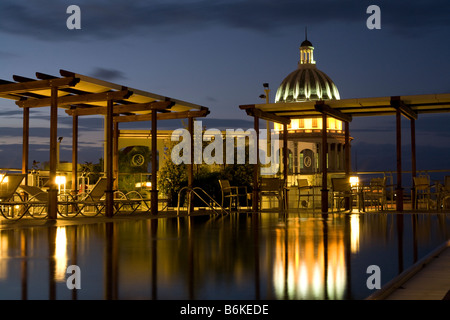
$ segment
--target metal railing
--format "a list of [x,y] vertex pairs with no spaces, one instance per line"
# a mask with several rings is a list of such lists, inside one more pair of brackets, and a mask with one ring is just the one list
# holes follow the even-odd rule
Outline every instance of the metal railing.
[[[221,212],[231,213],[224,208],[212,197],[205,191],[199,187],[186,187],[182,188],[178,193],[177,211],[177,215],[179,215],[181,204],[181,196],[183,191],[186,191],[187,200],[186,202],[187,204],[188,216],[191,212],[191,205],[194,199],[191,194],[193,194],[196,196],[204,203],[213,211],[218,214],[222,213],[218,211],[217,212],[216,207],[219,207]],[[201,193],[209,199],[209,202],[202,197],[197,191]]]

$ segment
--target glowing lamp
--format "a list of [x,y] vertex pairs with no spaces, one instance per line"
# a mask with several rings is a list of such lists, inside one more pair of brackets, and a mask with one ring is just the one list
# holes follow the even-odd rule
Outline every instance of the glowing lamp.
[[350,179],[350,183],[351,187],[357,187],[359,184],[359,177],[355,176],[351,176]]
[[139,182],[135,184],[136,189],[137,188],[141,188],[145,187],[150,188],[151,186],[151,182]]
[[55,181],[55,182],[58,186],[59,190],[60,193],[61,191],[61,187],[62,185],[65,190],[66,178],[65,176],[56,176]]

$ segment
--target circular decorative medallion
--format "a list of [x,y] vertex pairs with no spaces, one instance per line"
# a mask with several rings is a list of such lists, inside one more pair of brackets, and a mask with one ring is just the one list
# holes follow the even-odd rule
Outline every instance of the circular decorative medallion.
[[305,156],[304,159],[304,166],[307,168],[311,167],[312,161],[311,157],[309,156]]
[[132,158],[131,162],[133,166],[142,166],[144,164],[145,160],[144,156],[141,154],[135,154]]

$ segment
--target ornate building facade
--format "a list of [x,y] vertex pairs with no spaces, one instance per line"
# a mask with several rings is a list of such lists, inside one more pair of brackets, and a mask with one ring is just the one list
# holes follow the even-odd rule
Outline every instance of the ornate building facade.
[[[275,102],[280,104],[296,102],[327,100],[336,100],[340,99],[339,91],[333,81],[323,72],[316,67],[316,63],[313,57],[314,48],[311,42],[306,39],[300,45],[300,58],[297,69],[290,73],[281,83],[276,92]],[[320,174],[324,165],[321,161],[322,139],[322,118],[293,118],[288,128],[288,171],[291,178],[300,175],[313,175]],[[329,173],[344,173],[344,155],[345,135],[342,121],[327,117],[327,167]],[[274,129],[279,131],[282,138],[282,125],[274,123]],[[295,179],[289,183],[295,184]]]

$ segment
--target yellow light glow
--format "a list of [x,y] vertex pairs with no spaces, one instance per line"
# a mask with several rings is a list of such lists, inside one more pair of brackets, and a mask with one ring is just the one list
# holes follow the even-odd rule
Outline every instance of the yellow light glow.
[[351,187],[354,187],[359,185],[359,177],[355,176],[351,176],[353,177],[350,177],[350,181]]
[[56,232],[55,247],[56,272],[55,277],[57,281],[63,281],[66,275],[67,255],[67,242],[66,227],[58,227]]
[[60,186],[63,185],[65,185],[66,181],[66,177],[64,176],[56,176],[55,183]]
[[350,224],[351,233],[350,237],[351,247],[351,252],[354,253],[358,253],[359,249],[360,235],[360,226],[359,215],[351,215]]
[[[322,123],[322,118],[305,118],[303,119],[291,119],[291,123],[288,126],[288,131],[293,131],[301,129],[305,130],[306,133],[311,133],[313,129],[321,130],[323,128]],[[342,121],[329,117],[327,120],[327,130],[338,131],[343,131],[343,126]],[[278,123],[274,123],[274,130],[279,131],[283,130],[283,125]]]
[[1,183],[7,183],[8,181],[8,177],[3,174],[0,174],[0,179]]
[[290,129],[295,130],[295,129],[299,129],[299,120],[297,119],[293,119],[291,120]]
[[135,187],[138,188],[145,187],[150,188],[152,184],[150,183],[152,182],[139,182],[135,184]]
[[9,239],[9,235],[1,232],[0,237],[0,279],[7,279],[8,277],[8,272],[11,272],[8,268],[9,259],[9,244],[10,246]]
[[61,189],[63,189],[63,191],[65,191],[66,177],[64,176],[56,176],[55,181],[56,184],[58,185],[59,193],[61,193]]
[[323,299],[327,293],[334,299],[338,299],[343,297],[345,291],[346,275],[346,266],[344,244],[344,238],[341,234],[342,229],[336,228],[328,229],[330,238],[328,238],[327,244],[330,249],[326,255],[325,254],[323,242],[318,242],[314,240],[316,236],[321,234],[320,229],[313,228],[316,222],[309,221],[304,224],[305,230],[317,230],[311,233],[302,233],[299,228],[297,232],[290,231],[289,236],[290,240],[286,243],[286,230],[276,230],[275,249],[273,261],[273,283],[276,296],[291,299]]

